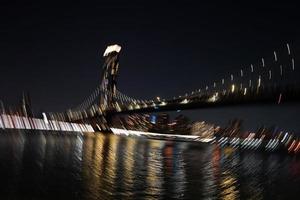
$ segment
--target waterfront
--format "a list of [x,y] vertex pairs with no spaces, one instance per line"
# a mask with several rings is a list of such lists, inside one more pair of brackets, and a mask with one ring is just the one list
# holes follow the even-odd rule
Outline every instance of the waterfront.
[[216,145],[201,145],[196,143],[164,141],[90,133],[82,135],[78,133],[72,134],[59,132],[23,131],[0,131],[0,171],[1,175],[0,184],[0,199],[167,199],[171,198],[184,199],[296,199],[300,194],[300,160],[298,156],[279,153],[273,153],[250,150],[237,150],[230,148],[221,148]]

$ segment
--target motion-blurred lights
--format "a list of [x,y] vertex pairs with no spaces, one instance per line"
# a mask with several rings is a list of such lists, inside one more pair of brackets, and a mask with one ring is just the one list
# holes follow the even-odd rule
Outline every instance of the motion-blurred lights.
[[46,123],[44,124],[49,124],[46,114],[43,112],[42,114],[44,122]]
[[234,93],[235,89],[235,85],[233,83],[231,86],[231,92]]
[[161,104],[160,102],[160,106],[166,106],[168,104],[166,102],[162,102]]
[[261,78],[260,75],[258,79],[258,83],[257,87],[259,88],[261,85]]
[[285,140],[286,140],[288,136],[288,132],[287,131],[281,141],[281,143],[285,142]]
[[146,104],[147,103],[143,104],[143,106],[141,107],[146,108],[149,106]]
[[187,104],[189,101],[186,99],[185,99],[179,103],[183,104]]
[[292,69],[294,72],[295,68],[295,62],[293,58],[292,59]]
[[277,54],[275,50],[274,53],[274,59],[276,63],[278,61],[277,56]]
[[131,105],[129,105],[128,108],[128,110],[133,110],[133,106]]
[[216,102],[219,98],[218,93],[216,93],[208,99],[208,102]]
[[122,110],[119,104],[117,102],[116,104],[116,108],[117,112],[121,112]]
[[244,96],[247,94],[247,88],[244,88],[244,94],[243,92]]
[[292,54],[291,53],[289,44],[287,43],[287,44],[288,55]]
[[289,146],[288,150],[290,153],[293,149],[296,143],[296,140],[293,140],[292,144]]

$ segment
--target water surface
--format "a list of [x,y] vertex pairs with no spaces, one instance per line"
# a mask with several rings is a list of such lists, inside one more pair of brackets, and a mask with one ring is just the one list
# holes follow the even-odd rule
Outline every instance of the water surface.
[[203,145],[196,143],[164,141],[99,134],[87,134],[51,132],[15,131],[0,131],[0,199],[119,199],[266,199],[297,199],[300,194],[300,159],[296,156],[277,153],[270,153],[246,150],[237,150],[229,148],[221,148],[216,145]]

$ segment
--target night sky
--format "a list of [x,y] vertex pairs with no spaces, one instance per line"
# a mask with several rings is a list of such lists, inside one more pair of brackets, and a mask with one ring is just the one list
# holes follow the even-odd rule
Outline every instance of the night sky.
[[116,43],[121,45],[120,66],[118,85],[119,90],[132,97],[145,99],[159,96],[167,98],[182,94],[203,87],[207,82],[211,82],[237,70],[242,66],[246,66],[256,62],[262,57],[271,57],[274,50],[283,49],[288,41],[294,51],[299,50],[300,23],[299,8],[296,4],[259,4],[255,5],[250,3],[204,4],[194,3],[187,1],[170,1],[165,3],[150,1],[146,3],[142,1],[100,1],[96,4],[88,3],[79,4],[74,2],[64,3],[44,3],[40,4],[6,2],[0,1],[0,98],[8,105],[16,104],[21,98],[22,91],[28,91],[31,96],[33,106],[36,111],[62,111],[81,103],[99,84],[103,60],[102,55],[107,45]]

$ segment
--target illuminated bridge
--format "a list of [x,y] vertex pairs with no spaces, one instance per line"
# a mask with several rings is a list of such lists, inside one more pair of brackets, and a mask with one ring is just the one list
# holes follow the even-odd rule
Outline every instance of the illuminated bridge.
[[103,55],[104,59],[100,84],[89,97],[84,100],[81,104],[62,113],[51,113],[50,116],[66,121],[76,122],[81,121],[91,121],[96,120],[97,122],[106,123],[111,116],[119,114],[145,113],[199,108],[246,104],[260,103],[275,104],[281,104],[288,101],[295,101],[299,100],[300,95],[297,77],[294,56],[288,43],[282,51],[274,51],[269,59],[262,58],[258,63],[243,67],[236,71],[226,74],[219,80],[212,81],[202,88],[168,99],[158,97],[148,100],[138,99],[128,96],[117,89],[117,80],[119,65],[119,55],[121,48],[119,45],[108,46]]

